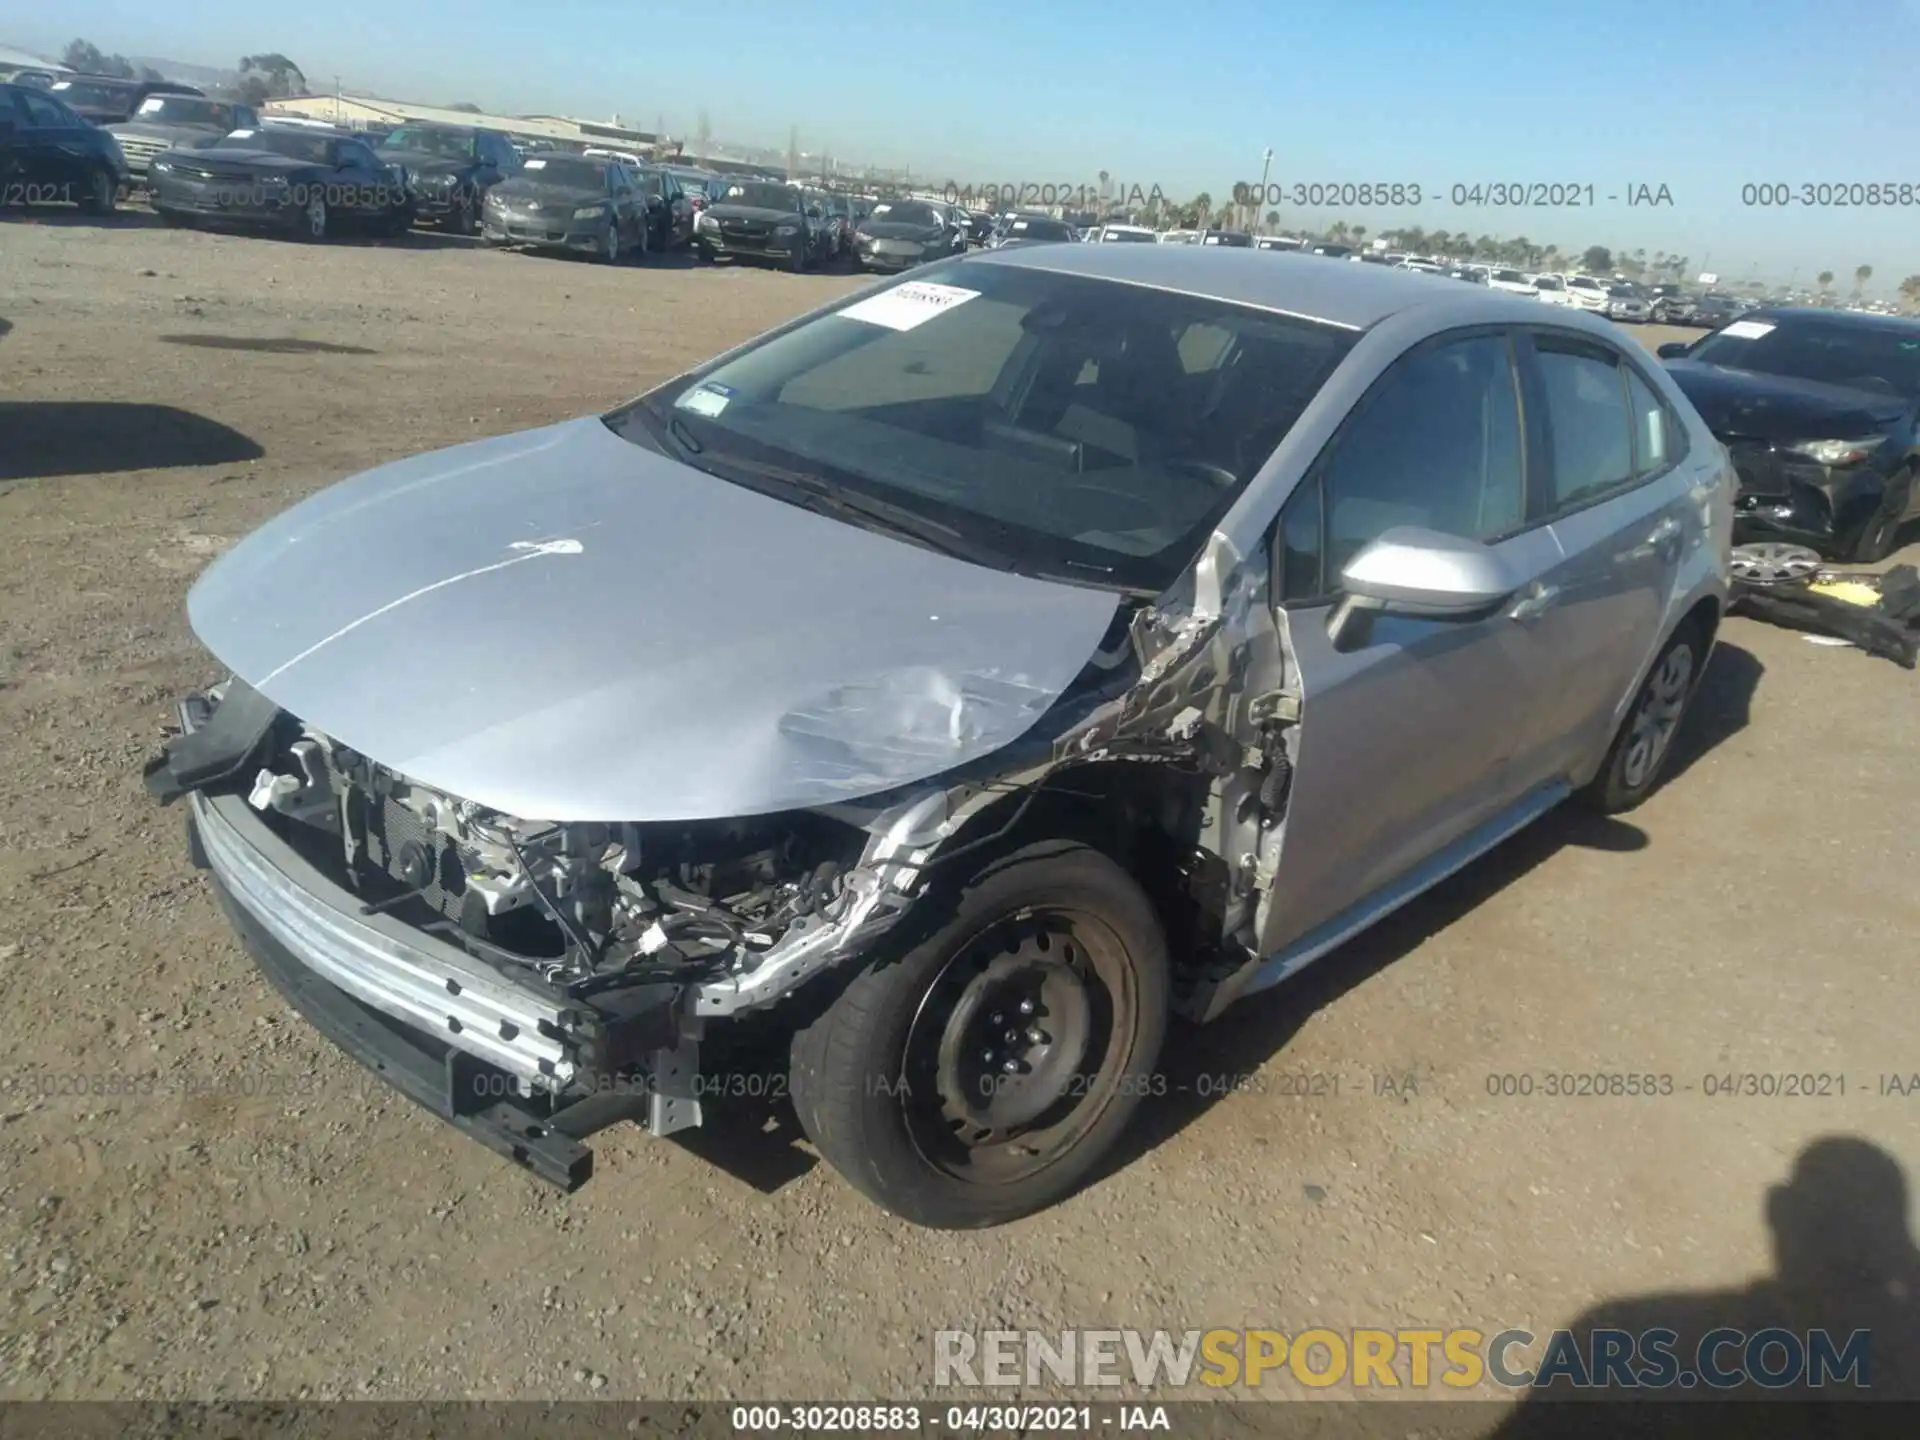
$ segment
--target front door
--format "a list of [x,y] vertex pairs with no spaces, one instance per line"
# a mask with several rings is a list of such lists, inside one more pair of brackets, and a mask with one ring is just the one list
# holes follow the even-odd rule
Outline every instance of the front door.
[[1297,752],[1275,882],[1260,911],[1259,946],[1269,955],[1365,900],[1501,813],[1544,779],[1537,767],[1545,682],[1538,638],[1507,606],[1489,617],[1461,621],[1377,617],[1359,642],[1339,651],[1329,637],[1327,619],[1338,599],[1340,570],[1363,546],[1393,526],[1418,526],[1491,543],[1528,586],[1550,572],[1560,552],[1548,527],[1528,524],[1525,505],[1529,448],[1523,439],[1518,346],[1504,329],[1437,336],[1402,358],[1371,388],[1283,509],[1276,536],[1276,589],[1301,691]]

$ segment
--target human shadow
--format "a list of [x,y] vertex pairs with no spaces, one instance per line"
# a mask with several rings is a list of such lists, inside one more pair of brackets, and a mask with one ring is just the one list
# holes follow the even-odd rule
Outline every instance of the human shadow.
[[157,337],[163,343],[192,347],[280,354],[327,354],[365,356],[379,353],[367,347],[291,337],[250,337],[207,334],[170,334]]
[[0,401],[0,481],[234,463],[261,458],[265,452],[257,442],[225,425],[201,415],[166,405],[97,401]]
[[[1817,1436],[1913,1435],[1914,1401],[1920,1400],[1920,1253],[1908,1228],[1908,1181],[1895,1157],[1858,1135],[1827,1135],[1802,1150],[1788,1178],[1767,1192],[1764,1213],[1772,1239],[1774,1272],[1744,1287],[1715,1291],[1658,1293],[1604,1301],[1563,1327],[1571,1340],[1543,1338],[1534,1357],[1537,1379],[1487,1440],[1533,1440],[1602,1425],[1608,1435],[1789,1434]],[[1610,1353],[1622,1358],[1611,1368],[1595,1358]],[[1706,1428],[1711,1417],[1733,1428]]]

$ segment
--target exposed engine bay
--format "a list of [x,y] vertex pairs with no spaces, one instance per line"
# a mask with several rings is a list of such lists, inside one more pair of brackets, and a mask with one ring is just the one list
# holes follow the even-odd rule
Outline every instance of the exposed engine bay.
[[420,786],[290,717],[282,717],[272,766],[258,772],[248,798],[254,809],[283,817],[285,835],[313,855],[330,840],[333,870],[377,912],[425,906],[445,922],[423,924],[486,959],[527,965],[550,982],[571,985],[702,979],[725,973],[747,974],[798,920],[835,920],[849,900],[844,876],[866,837],[847,825],[810,813],[676,824],[559,824],[523,820]]

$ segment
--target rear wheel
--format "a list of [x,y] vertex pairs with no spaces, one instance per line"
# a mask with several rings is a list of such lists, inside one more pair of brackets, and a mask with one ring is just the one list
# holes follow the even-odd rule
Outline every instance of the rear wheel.
[[790,1091],[802,1125],[820,1152],[854,1186],[879,1204],[915,1224],[949,1230],[1002,1224],[1059,1202],[1080,1185],[1121,1133],[1150,1082],[1166,1028],[1169,966],[1166,939],[1150,901],[1113,859],[1075,842],[1053,841],[1029,846],[988,867],[947,899],[948,913],[918,942],[875,956],[792,1042]]
[[1674,741],[1701,675],[1706,660],[1706,638],[1698,624],[1688,622],[1679,629],[1656,658],[1621,725],[1600,772],[1580,795],[1585,804],[1607,815],[1635,808],[1653,793],[1662,775]]
[[300,235],[307,240],[315,242],[323,241],[328,237],[331,219],[323,192],[317,185],[301,206],[298,227]]
[[607,264],[619,264],[624,254],[618,217],[610,217],[600,248],[600,258]]

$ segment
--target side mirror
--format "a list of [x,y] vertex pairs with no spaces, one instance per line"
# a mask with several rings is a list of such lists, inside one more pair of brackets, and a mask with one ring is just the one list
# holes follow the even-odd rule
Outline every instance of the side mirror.
[[1684,357],[1691,347],[1689,342],[1676,342],[1664,343],[1657,347],[1657,357],[1663,359],[1672,359]]
[[1484,543],[1408,525],[1387,530],[1357,553],[1342,570],[1342,597],[1329,618],[1329,634],[1337,650],[1360,643],[1372,614],[1387,614],[1439,620],[1468,620],[1482,617],[1521,588],[1521,580],[1494,549]]

